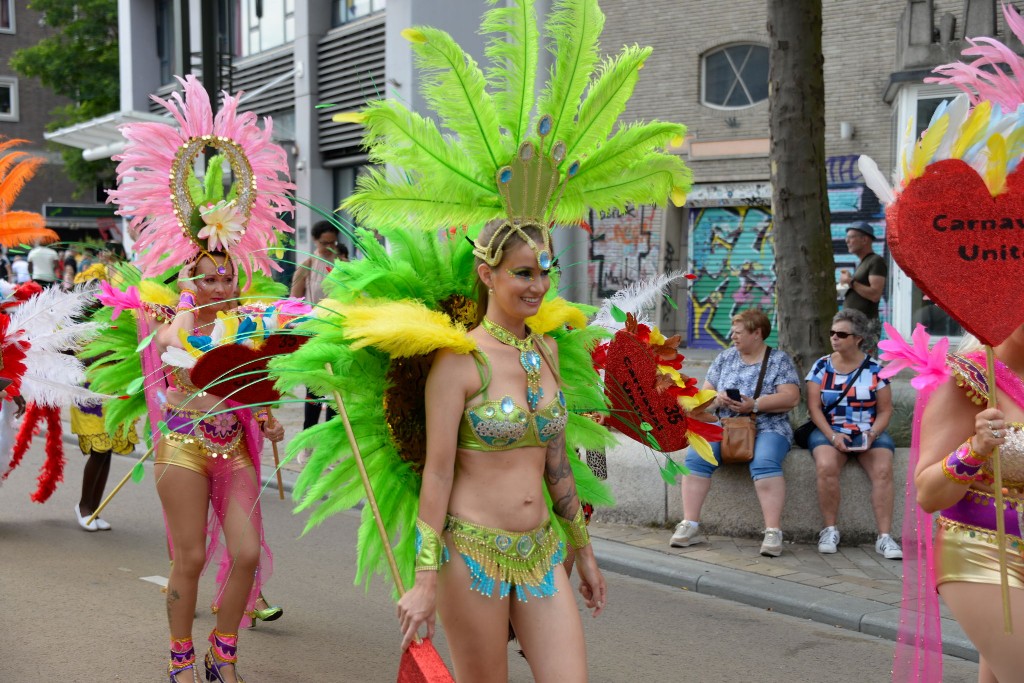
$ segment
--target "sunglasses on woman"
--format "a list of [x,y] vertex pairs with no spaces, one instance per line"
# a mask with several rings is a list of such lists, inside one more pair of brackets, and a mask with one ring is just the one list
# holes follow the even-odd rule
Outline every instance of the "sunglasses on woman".
[[839,338],[840,339],[845,339],[851,336],[854,336],[852,332],[847,332],[835,330],[830,330],[830,336]]

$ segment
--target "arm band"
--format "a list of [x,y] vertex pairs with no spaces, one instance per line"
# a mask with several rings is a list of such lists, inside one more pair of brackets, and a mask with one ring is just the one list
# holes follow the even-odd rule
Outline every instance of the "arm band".
[[415,571],[437,571],[444,562],[444,553],[445,549],[439,534],[429,525],[417,517],[416,526],[416,546]]
[[576,549],[582,548],[590,544],[590,539],[584,518],[583,506],[580,505],[572,520],[569,520],[556,514],[557,519],[568,539],[569,544]]
[[185,290],[180,293],[176,311],[180,312],[183,311],[190,311],[194,309],[196,304],[194,293],[188,290]]
[[942,463],[942,470],[946,477],[955,483],[969,485],[977,478],[984,461],[974,452],[969,440],[953,451]]
[[264,426],[269,419],[269,408],[264,406],[253,410],[255,418],[259,423],[261,427]]

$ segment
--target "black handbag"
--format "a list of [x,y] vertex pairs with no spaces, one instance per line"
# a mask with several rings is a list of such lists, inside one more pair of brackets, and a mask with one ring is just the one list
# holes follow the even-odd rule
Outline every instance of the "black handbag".
[[[869,356],[865,355],[865,359],[858,368],[853,377],[844,384],[844,389],[837,399],[823,409],[823,413],[826,418],[838,405],[856,382],[859,376],[870,360]],[[810,435],[818,427],[809,419],[794,430],[794,442],[800,449],[807,449]]]

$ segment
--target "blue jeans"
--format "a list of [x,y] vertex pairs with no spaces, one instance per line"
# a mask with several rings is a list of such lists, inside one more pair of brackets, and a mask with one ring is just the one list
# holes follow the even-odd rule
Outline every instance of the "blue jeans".
[[[753,459],[749,464],[751,478],[755,481],[766,478],[783,476],[782,464],[790,449],[790,442],[785,436],[772,432],[758,432],[755,438],[754,454]],[[720,443],[715,441],[711,445],[717,465],[713,465],[704,460],[692,448],[688,449],[685,460],[685,464],[692,474],[705,478],[710,478],[714,472],[721,464]]]
[[[814,448],[825,445],[832,445],[820,430],[816,428],[812,432],[808,438],[808,450],[813,453]],[[894,442],[888,433],[883,431],[874,441],[871,445],[871,449],[880,448],[887,449],[894,453],[895,447]],[[846,455],[856,456],[858,452],[851,452]]]

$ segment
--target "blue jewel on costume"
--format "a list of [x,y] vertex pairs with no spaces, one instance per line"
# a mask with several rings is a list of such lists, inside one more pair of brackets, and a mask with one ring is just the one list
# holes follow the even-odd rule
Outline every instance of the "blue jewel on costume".
[[539,252],[538,257],[538,264],[542,270],[546,270],[551,269],[552,261],[550,253],[545,250]]
[[515,408],[515,404],[513,400],[510,396],[505,396],[501,401],[500,406],[502,411],[506,414],[511,414]]

